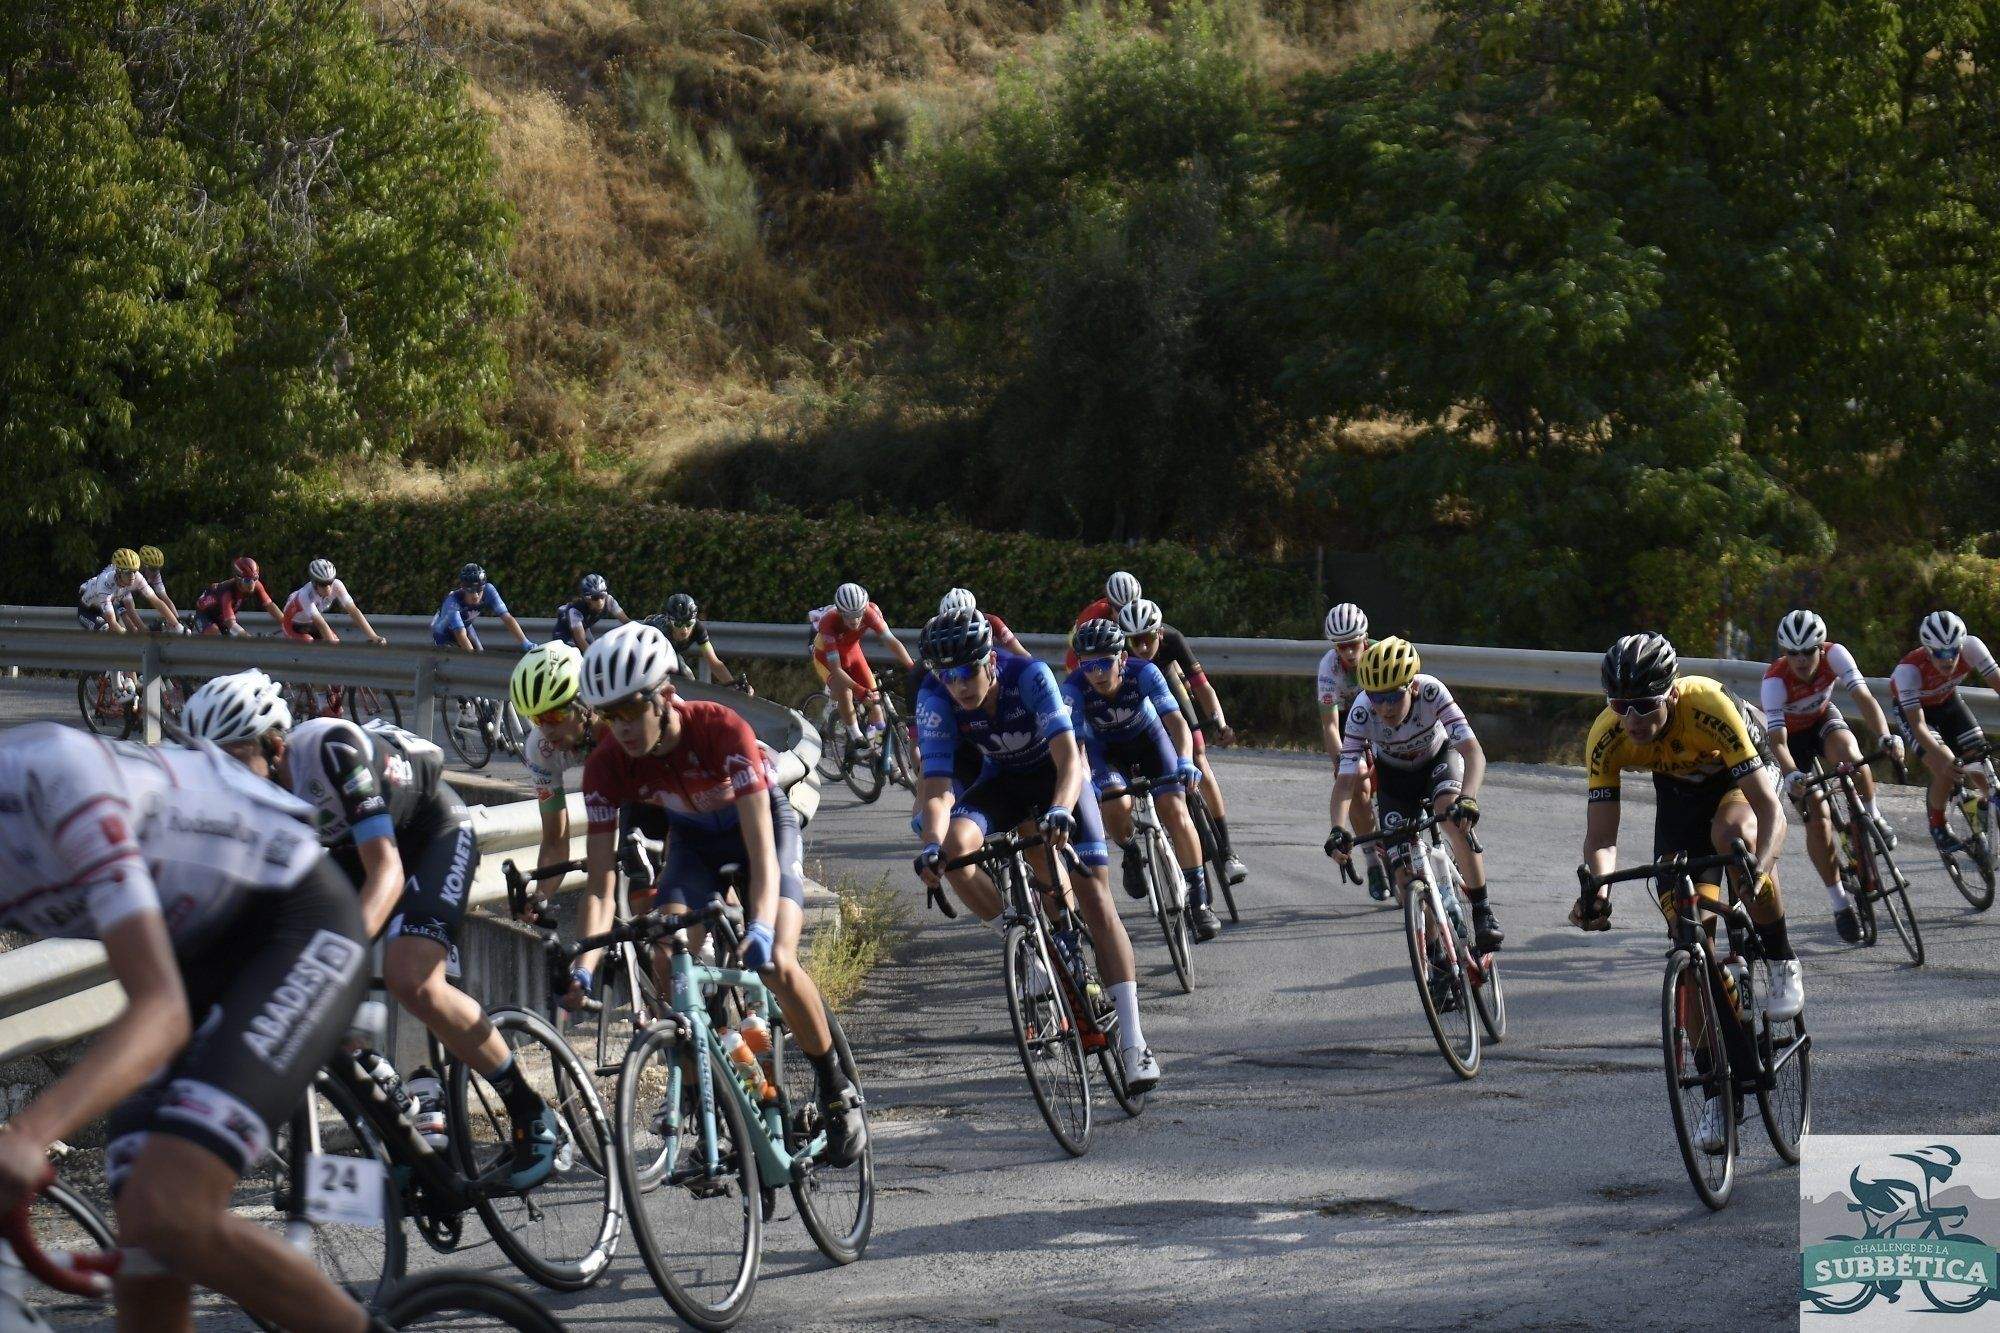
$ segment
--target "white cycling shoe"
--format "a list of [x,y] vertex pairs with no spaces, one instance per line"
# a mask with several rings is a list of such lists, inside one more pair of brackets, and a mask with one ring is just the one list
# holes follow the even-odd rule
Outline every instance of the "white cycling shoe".
[[1720,1097],[1709,1097],[1706,1102],[1694,1135],[1697,1146],[1710,1155],[1719,1155],[1727,1149],[1727,1127],[1724,1103]]
[[1765,1008],[1771,1020],[1783,1022],[1795,1018],[1802,1012],[1804,1001],[1801,966],[1797,958],[1771,962],[1769,966],[1769,985]]
[[1160,1066],[1149,1048],[1141,1046],[1128,1046],[1121,1050],[1120,1055],[1127,1085],[1132,1093],[1146,1093],[1158,1085],[1161,1075]]

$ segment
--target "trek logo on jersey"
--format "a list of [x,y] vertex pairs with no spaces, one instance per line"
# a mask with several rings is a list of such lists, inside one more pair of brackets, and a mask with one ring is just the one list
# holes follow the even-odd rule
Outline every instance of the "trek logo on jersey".
[[366,951],[363,945],[328,930],[318,930],[243,1033],[244,1042],[272,1069],[288,1071],[301,1043],[311,1034],[327,1007],[341,1000],[343,988],[365,959]]

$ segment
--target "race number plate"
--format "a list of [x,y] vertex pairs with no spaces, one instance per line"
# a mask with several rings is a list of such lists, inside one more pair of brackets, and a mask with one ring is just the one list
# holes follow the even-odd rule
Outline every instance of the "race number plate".
[[386,1172],[381,1163],[371,1158],[313,1154],[308,1157],[306,1214],[313,1223],[380,1227],[383,1223],[383,1206]]

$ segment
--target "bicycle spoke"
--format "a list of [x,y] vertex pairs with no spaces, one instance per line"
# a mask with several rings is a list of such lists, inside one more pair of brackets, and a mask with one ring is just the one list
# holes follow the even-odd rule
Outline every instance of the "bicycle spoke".
[[1018,923],[1007,931],[1005,948],[1007,997],[1018,1046],[1035,1100],[1058,1143],[1072,1155],[1081,1155],[1087,1147],[1091,1121],[1091,1102],[1080,1034],[1064,999],[1061,985],[1044,964],[1034,931]]
[[[1696,1192],[1711,1209],[1719,1209],[1726,1203],[1731,1188],[1736,1147],[1736,1117],[1718,1011],[1702,961],[1684,951],[1676,951],[1669,959],[1663,990],[1663,1049],[1673,1123],[1682,1159]],[[1726,1123],[1725,1148],[1711,1155],[1698,1144],[1696,1134],[1711,1095],[1721,1096]]]

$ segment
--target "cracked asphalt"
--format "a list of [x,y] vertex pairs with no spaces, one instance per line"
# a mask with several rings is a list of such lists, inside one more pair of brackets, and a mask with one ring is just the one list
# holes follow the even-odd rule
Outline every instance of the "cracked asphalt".
[[[1067,1158],[1036,1114],[1008,1028],[994,933],[927,912],[909,871],[908,799],[896,792],[870,808],[831,788],[807,841],[826,878],[887,876],[908,906],[912,932],[844,1018],[865,1074],[880,1187],[873,1243],[861,1263],[829,1269],[782,1199],[748,1326],[791,1329],[1427,1328],[1689,1326],[1691,1301],[1752,1328],[1792,1321],[1797,1305],[1796,1173],[1777,1159],[1752,1112],[1733,1202],[1713,1215],[1692,1194],[1673,1142],[1661,1069],[1657,1008],[1665,930],[1642,892],[1621,892],[1613,931],[1587,937],[1566,926],[1585,806],[1577,770],[1497,765],[1488,774],[1481,831],[1503,927],[1510,1030],[1473,1081],[1457,1080],[1438,1056],[1418,1007],[1396,914],[1339,881],[1320,851],[1329,771],[1322,756],[1252,751],[1222,757],[1233,833],[1252,876],[1238,891],[1244,920],[1196,951],[1197,990],[1180,997],[1152,922],[1120,895],[1140,956],[1145,1030],[1167,1073],[1141,1118],[1129,1119],[1102,1093],[1089,1154]],[[1816,1131],[2000,1133],[1990,1067],[1996,920],[1972,912],[1947,884],[1928,847],[1914,790],[1889,796],[1930,958],[1913,970],[1891,938],[1869,951],[1839,944],[1795,828],[1783,864],[1794,939],[1805,962]],[[597,1289],[548,1301],[577,1330],[629,1329],[672,1322],[628,1245]],[[1649,783],[1632,782],[1626,806],[1627,862],[1651,847]],[[452,1261],[501,1269],[505,1260],[481,1242]]]

